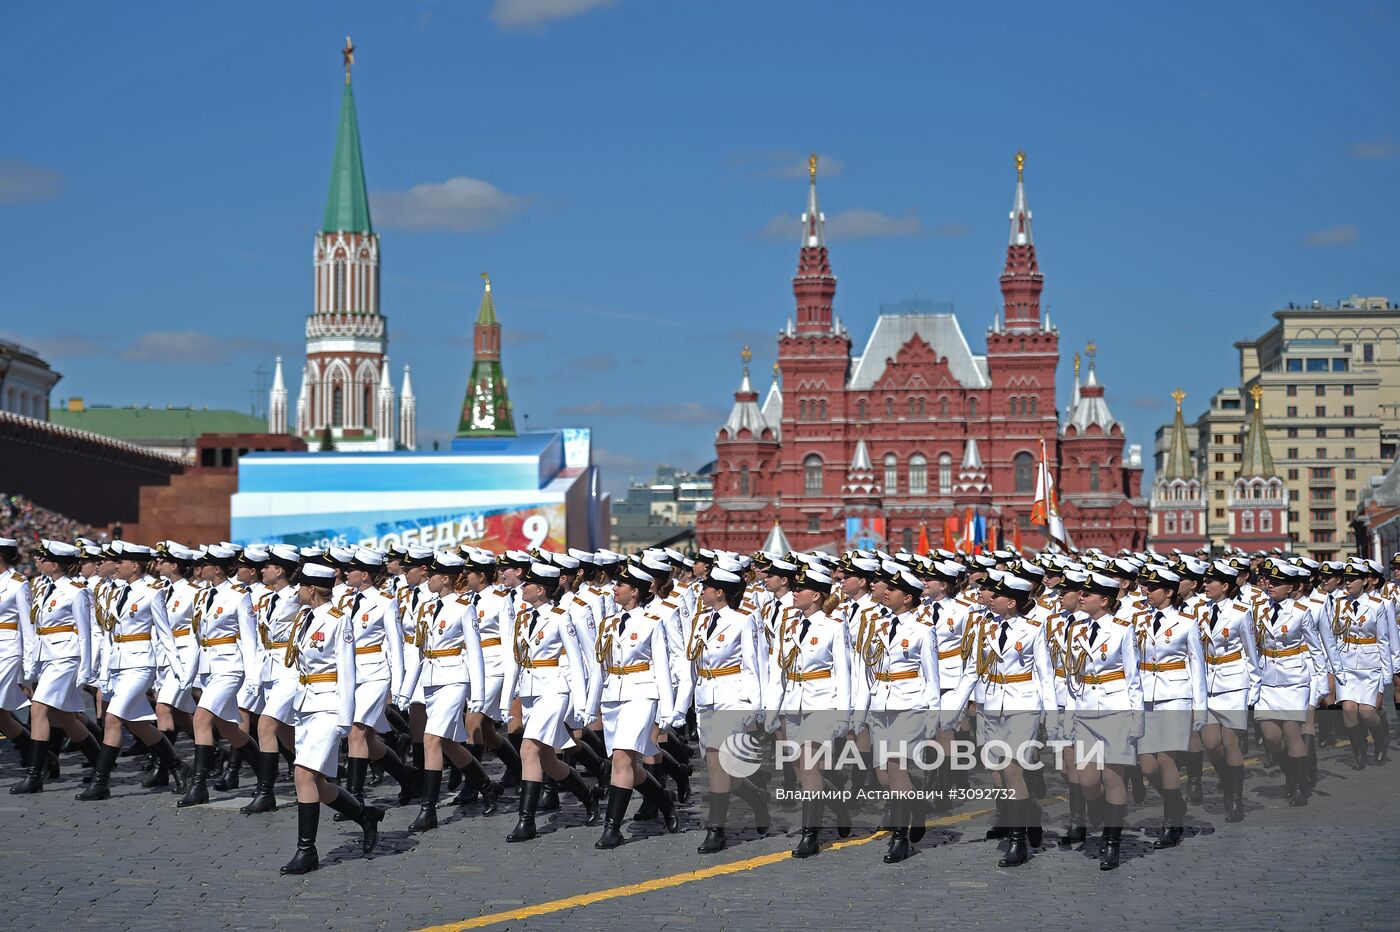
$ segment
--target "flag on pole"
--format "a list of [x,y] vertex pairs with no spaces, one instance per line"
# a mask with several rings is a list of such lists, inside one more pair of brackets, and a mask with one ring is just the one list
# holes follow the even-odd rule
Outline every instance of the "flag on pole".
[[921,522],[917,546],[917,553],[923,555],[927,555],[931,549],[927,526],[925,522]]
[[1013,535],[1012,546],[1015,551],[1019,553],[1022,548],[1022,539],[1019,521],[1013,527]]
[[1047,535],[1051,541],[1066,550],[1071,549],[1060,513],[1053,478],[1049,470],[1045,441],[1041,439],[1041,455],[1038,469],[1036,495],[1031,512],[1032,523],[1045,527]]
[[960,549],[967,555],[971,555],[975,553],[975,519],[973,510],[969,507],[966,512],[964,523]]
[[943,549],[947,550],[951,552],[956,552],[957,546],[958,518],[955,512],[944,518],[943,523]]

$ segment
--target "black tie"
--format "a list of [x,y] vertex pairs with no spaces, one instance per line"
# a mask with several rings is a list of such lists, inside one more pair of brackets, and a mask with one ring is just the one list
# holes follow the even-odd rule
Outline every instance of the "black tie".
[[1096,621],[1091,622],[1089,642],[1091,646],[1094,644],[1100,631],[1100,624]]
[[270,597],[267,610],[268,618],[271,619],[274,615],[277,604],[280,597],[280,593],[274,592]]
[[130,594],[130,586],[128,585],[123,587],[122,591],[120,596],[114,614],[119,617]]
[[712,609],[710,620],[706,630],[706,639],[710,638],[713,634],[717,626],[718,620],[718,612],[713,610]]
[[350,612],[351,620],[353,620],[359,608],[364,597],[363,592],[356,594]]
[[933,604],[932,617],[933,622],[936,626],[939,620],[941,612],[941,603],[936,602]]
[[1001,622],[998,643],[999,650],[1004,648],[1008,637],[1009,627],[1009,622],[1003,620]]
[[1158,633],[1160,629],[1163,613],[1159,610],[1154,613],[1153,620],[1153,631],[1154,635]]
[[533,635],[534,630],[539,617],[539,613],[537,609],[532,609],[529,624],[527,631],[527,635]]
[[430,620],[430,624],[436,621],[439,613],[443,606],[443,602],[439,598],[434,604]]
[[630,616],[630,612],[624,612],[620,618],[618,628],[618,635],[620,638],[625,631],[626,624]]
[[1217,623],[1219,615],[1219,606],[1217,605],[1212,607],[1210,619],[1210,623],[1212,627]]
[[415,613],[418,607],[420,592],[418,588],[414,587],[412,591],[410,602],[410,614]]
[[799,644],[805,638],[806,634],[810,627],[810,619],[804,617],[801,624],[797,640]]
[[898,616],[895,616],[891,621],[888,638],[888,643],[893,643],[898,623]]

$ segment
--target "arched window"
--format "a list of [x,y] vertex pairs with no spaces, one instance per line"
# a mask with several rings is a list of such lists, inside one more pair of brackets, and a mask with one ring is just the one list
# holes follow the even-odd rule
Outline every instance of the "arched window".
[[1029,413],[1034,417],[1037,413],[1037,398],[1033,396],[1029,400]]
[[1020,494],[1031,493],[1035,492],[1035,466],[1034,457],[1028,451],[1016,454],[1013,460],[1014,476],[1014,488],[1016,493]]
[[334,304],[332,310],[337,311],[346,311],[346,262],[344,258],[336,258],[333,264],[334,282]]
[[968,419],[976,419],[978,412],[978,401],[976,397],[968,399]]
[[894,399],[891,397],[886,397],[885,412],[887,418],[894,418]]
[[1013,396],[1010,400],[1010,412],[1012,416],[1018,416],[1022,413],[1021,408],[1021,399]]
[[799,419],[805,420],[807,417],[807,403],[805,399],[799,401]]
[[911,495],[927,495],[927,459],[921,454],[914,454],[909,460],[909,490]]
[[1183,513],[1181,517],[1181,526],[1182,532],[1188,534],[1193,533],[1194,520],[1192,513],[1188,511]]
[[863,421],[867,420],[867,403],[865,399],[860,399],[857,403],[857,415],[859,420]]
[[883,460],[884,473],[883,490],[886,495],[896,494],[898,487],[898,476],[897,457],[891,452],[885,456]]
[[939,455],[939,470],[938,479],[939,493],[944,495],[951,494],[952,490],[952,457],[947,452]]
[[1089,469],[1089,485],[1091,491],[1099,491],[1100,487],[1100,467],[1098,463],[1091,463]]
[[343,385],[337,382],[334,385],[332,393],[332,426],[339,427],[343,426],[345,422],[345,398]]
[[904,550],[912,552],[914,548],[914,532],[913,528],[907,527],[902,530],[902,542]]
[[1242,533],[1254,533],[1254,512],[1250,510],[1246,510],[1241,513],[1241,529]]
[[1268,510],[1261,510],[1259,514],[1259,528],[1261,532],[1269,533],[1273,531],[1273,522],[1272,511]]
[[1177,527],[1176,512],[1167,512],[1164,517],[1165,533],[1170,534],[1176,533]]
[[362,426],[369,427],[376,430],[378,426],[375,422],[372,390],[370,384],[366,383],[363,389],[363,406],[361,414],[361,422]]
[[917,399],[917,416],[922,419],[926,416],[926,399],[922,397]]
[[825,399],[819,400],[819,419],[823,420],[827,420],[827,403]]
[[823,491],[823,463],[821,457],[815,454],[811,454],[804,459],[804,489],[806,495],[820,495]]
[[947,397],[942,397],[939,401],[939,416],[945,418],[949,416],[949,401]]
[[907,410],[908,416],[911,420],[915,416],[916,408],[916,402],[914,398],[909,398],[907,402]]
[[740,468],[739,475],[739,495],[747,498],[750,494],[750,471],[748,466],[745,465]]

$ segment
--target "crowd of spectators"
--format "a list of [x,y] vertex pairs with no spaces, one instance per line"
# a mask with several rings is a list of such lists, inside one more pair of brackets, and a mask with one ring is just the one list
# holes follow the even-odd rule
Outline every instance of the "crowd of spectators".
[[46,539],[70,542],[79,537],[86,537],[96,541],[105,540],[105,534],[100,535],[89,526],[42,507],[19,495],[0,495],[0,538],[14,538],[19,544],[21,560],[21,572],[32,573],[28,555],[39,540]]

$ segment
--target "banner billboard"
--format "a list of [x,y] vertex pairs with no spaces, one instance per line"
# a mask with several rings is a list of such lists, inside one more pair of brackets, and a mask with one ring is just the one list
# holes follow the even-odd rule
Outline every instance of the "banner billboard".
[[540,548],[555,551],[567,550],[566,511],[563,502],[460,510],[429,516],[376,521],[368,518],[359,523],[347,523],[307,531],[281,534],[268,541],[308,547],[363,546],[382,548],[391,545],[403,547],[418,546],[437,550],[454,548],[463,544],[504,552],[508,549]]

